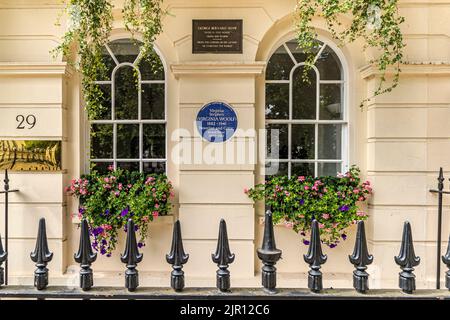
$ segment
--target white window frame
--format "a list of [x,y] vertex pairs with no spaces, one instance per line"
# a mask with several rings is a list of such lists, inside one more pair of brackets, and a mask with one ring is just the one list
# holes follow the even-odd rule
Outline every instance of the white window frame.
[[[267,84],[289,84],[289,119],[265,119],[265,125],[270,124],[281,124],[288,125],[288,155],[287,159],[265,159],[265,163],[288,163],[288,177],[292,177],[292,163],[314,163],[314,175],[318,177],[318,167],[320,163],[340,163],[342,172],[348,168],[349,150],[348,95],[348,86],[347,67],[343,55],[337,47],[337,46],[319,36],[317,39],[323,43],[315,58],[312,68],[316,74],[316,119],[306,120],[296,120],[292,119],[293,111],[293,74],[297,68],[305,65],[305,62],[298,62],[288,47],[287,42],[294,40],[288,39],[277,45],[274,50],[276,50],[282,45],[288,54],[294,64],[289,75],[289,80],[269,80],[265,79],[265,88]],[[341,159],[318,159],[318,130],[320,124],[337,124],[341,125]],[[314,154],[314,159],[292,159],[292,124],[314,124],[315,129]],[[341,89],[342,120],[319,120],[320,102],[320,84],[341,84]],[[321,80],[319,71],[315,65],[318,59],[327,46],[337,55],[341,66],[341,80]],[[275,51],[269,57],[270,61]],[[265,101],[267,97],[267,93],[265,93]]]
[[[154,48],[164,68],[164,80],[142,80],[140,71],[137,65],[142,57],[142,53],[140,52],[133,63],[127,62],[120,63],[107,43],[105,47],[116,65],[111,74],[111,80],[101,81],[95,81],[96,84],[107,84],[111,86],[111,120],[89,120],[88,122],[86,142],[88,141],[87,147],[88,153],[88,157],[86,165],[86,171],[89,172],[91,162],[100,163],[112,163],[114,168],[117,169],[117,162],[139,162],[139,171],[143,172],[144,163],[150,163],[157,162],[165,164],[165,172],[167,175],[167,166],[168,142],[167,136],[168,132],[167,117],[167,70],[165,62],[162,58],[162,56],[157,48]],[[119,120],[115,119],[115,73],[123,66],[128,66],[134,68],[138,73],[138,85],[137,92],[139,92],[138,99],[138,119],[130,120]],[[98,159],[90,157],[90,132],[92,124],[113,124],[113,158]],[[142,95],[140,92],[142,88],[142,84],[164,84],[164,119],[142,119],[142,102],[141,104]],[[117,158],[117,124],[139,124],[139,158]],[[164,124],[165,128],[165,158],[143,158],[143,124]],[[121,37],[119,38],[111,39],[111,42],[117,40],[132,38]]]

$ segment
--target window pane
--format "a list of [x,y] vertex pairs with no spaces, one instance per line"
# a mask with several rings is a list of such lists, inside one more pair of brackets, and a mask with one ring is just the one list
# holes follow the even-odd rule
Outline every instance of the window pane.
[[292,124],[292,139],[291,137],[292,144],[292,159],[314,159],[315,145],[314,138],[315,140],[315,126],[311,124],[304,124],[296,125]]
[[322,80],[341,80],[341,66],[340,61],[336,54],[331,48],[327,46],[323,51],[321,55],[315,64],[319,71],[321,81]]
[[335,176],[338,174],[336,173],[341,171],[341,164],[339,163],[318,163],[318,175],[321,176]]
[[133,67],[125,66],[118,69],[115,75],[115,115],[116,119],[138,119],[138,97],[139,91],[136,85],[136,80]]
[[111,85],[109,84],[101,84],[99,85],[98,86],[102,93],[102,99],[103,97],[102,105],[103,109],[98,116],[93,119],[94,120],[111,120]]
[[111,159],[113,156],[113,125],[109,124],[92,124],[91,127],[90,140],[91,138],[91,159]]
[[265,111],[266,119],[289,119],[289,84],[266,84],[266,107]]
[[292,163],[291,166],[291,176],[315,176],[314,171],[314,163]]
[[341,99],[341,84],[320,84],[320,109],[319,114],[320,120],[342,120],[343,118]]
[[117,158],[122,159],[139,159],[139,124],[117,124]]
[[132,171],[139,171],[139,162],[118,162],[117,165],[117,167],[125,170]]
[[288,163],[286,162],[266,162],[265,169],[266,180],[272,178],[270,177],[276,175],[274,176],[288,175]]
[[100,173],[106,173],[109,171],[108,168],[109,166],[113,165],[112,163],[108,162],[91,162],[91,171],[95,170],[99,172]]
[[267,124],[266,127],[266,158],[271,159],[288,159],[288,124]]
[[271,57],[267,65],[266,72],[266,80],[289,80],[290,71],[294,67],[294,63],[288,54],[283,45],[277,49]]
[[138,65],[141,72],[141,79],[144,80],[164,80],[164,67],[159,57],[155,54],[150,63],[147,59],[139,61]]
[[[286,43],[286,44],[293,55],[297,62],[298,63],[305,62],[306,58],[306,55],[301,48],[298,47],[298,43],[296,40],[292,40]],[[322,46],[322,43],[318,40],[313,49],[313,53],[317,54]]]
[[140,47],[136,40],[129,39],[120,39],[108,43],[109,47],[114,54],[119,63],[128,62],[133,63],[136,59],[139,53]]
[[165,162],[144,162],[143,165],[143,172],[146,173],[164,173],[165,171],[166,166]]
[[330,124],[320,124],[318,130],[318,159],[341,159],[341,151],[342,129],[342,125]]
[[304,67],[300,65],[295,71],[293,77],[292,91],[293,105],[293,119],[316,119],[316,99],[317,95],[316,90],[316,72],[312,69],[308,70],[308,75],[309,83],[303,80]]
[[158,159],[165,158],[166,151],[165,150],[165,140],[166,142],[165,133],[165,124],[144,124],[144,133],[143,139],[144,145],[143,154],[143,158],[154,158]]
[[164,84],[142,84],[141,91],[142,89],[142,96],[141,100],[142,108],[142,119],[164,119],[164,110],[165,100],[164,98],[165,88]]

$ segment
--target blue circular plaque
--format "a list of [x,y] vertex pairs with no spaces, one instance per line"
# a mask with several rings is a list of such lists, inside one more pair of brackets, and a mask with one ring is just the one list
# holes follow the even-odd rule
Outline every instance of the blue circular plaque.
[[224,102],[215,101],[204,105],[197,114],[196,123],[198,131],[201,134],[202,138],[210,142],[224,142],[231,138],[237,129],[237,117],[236,113],[230,105]]

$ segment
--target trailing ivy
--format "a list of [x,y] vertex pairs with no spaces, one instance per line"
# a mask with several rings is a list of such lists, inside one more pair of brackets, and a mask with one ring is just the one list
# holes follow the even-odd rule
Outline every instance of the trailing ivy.
[[[375,64],[381,74],[379,84],[373,95],[361,102],[361,106],[374,97],[390,91],[398,85],[401,70],[400,66],[403,56],[404,44],[400,26],[404,21],[404,17],[400,16],[398,12],[398,0],[298,0],[295,11],[296,17],[296,26],[298,46],[305,51],[307,58],[306,62],[308,66],[313,64],[316,52],[314,48],[318,46],[317,35],[311,23],[312,19],[315,15],[323,17],[331,34],[342,43],[350,43],[360,38],[364,39],[364,50],[372,48],[379,52],[379,56],[369,62]],[[343,15],[352,15],[351,24],[346,28],[339,19]],[[394,75],[392,81],[387,84],[386,75],[388,66],[394,66]],[[306,67],[305,76],[310,67]]]
[[[113,0],[67,0],[64,12],[68,17],[67,30],[62,39],[62,43],[53,50],[54,55],[61,54],[82,74],[82,88],[85,105],[89,119],[95,119],[105,111],[102,105],[103,99],[103,94],[100,87],[94,82],[104,78],[107,68],[103,59],[104,47],[108,42],[113,22]],[[149,61],[151,66],[159,65],[151,62],[158,61],[151,58],[154,57],[153,43],[156,37],[162,30],[161,20],[166,11],[161,10],[162,0],[125,0],[123,11],[125,26],[134,36],[136,32],[142,32],[143,36],[141,50],[141,58]]]
[[163,0],[126,0],[124,5],[123,12],[124,21],[126,29],[131,32],[132,36],[138,33],[142,34],[141,56],[140,61],[147,60],[150,64],[151,68],[154,73],[161,71],[162,65],[156,62],[159,58],[153,48],[153,46],[156,36],[162,32],[162,18],[167,12],[161,8]]

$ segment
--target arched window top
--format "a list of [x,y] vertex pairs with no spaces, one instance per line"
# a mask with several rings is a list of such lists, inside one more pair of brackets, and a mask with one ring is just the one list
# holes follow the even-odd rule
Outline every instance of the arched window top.
[[141,60],[140,49],[142,42],[136,40],[127,38],[125,39],[117,39],[106,44],[103,50],[103,60],[107,68],[106,78],[101,80],[110,80],[115,69],[119,68],[125,65],[133,65],[139,72],[142,80],[146,81],[155,80],[164,80],[165,76],[164,67],[162,61],[156,53],[152,58],[152,65],[146,60]]
[[[266,80],[289,80],[293,69],[298,67],[305,63],[306,56],[302,49],[298,47],[296,40],[291,40],[278,47],[272,55],[267,65],[266,74]],[[318,44],[314,49],[316,56],[314,61],[314,65],[319,74],[320,80],[343,80],[342,69],[342,65],[339,58],[332,48],[326,44],[318,40]]]

